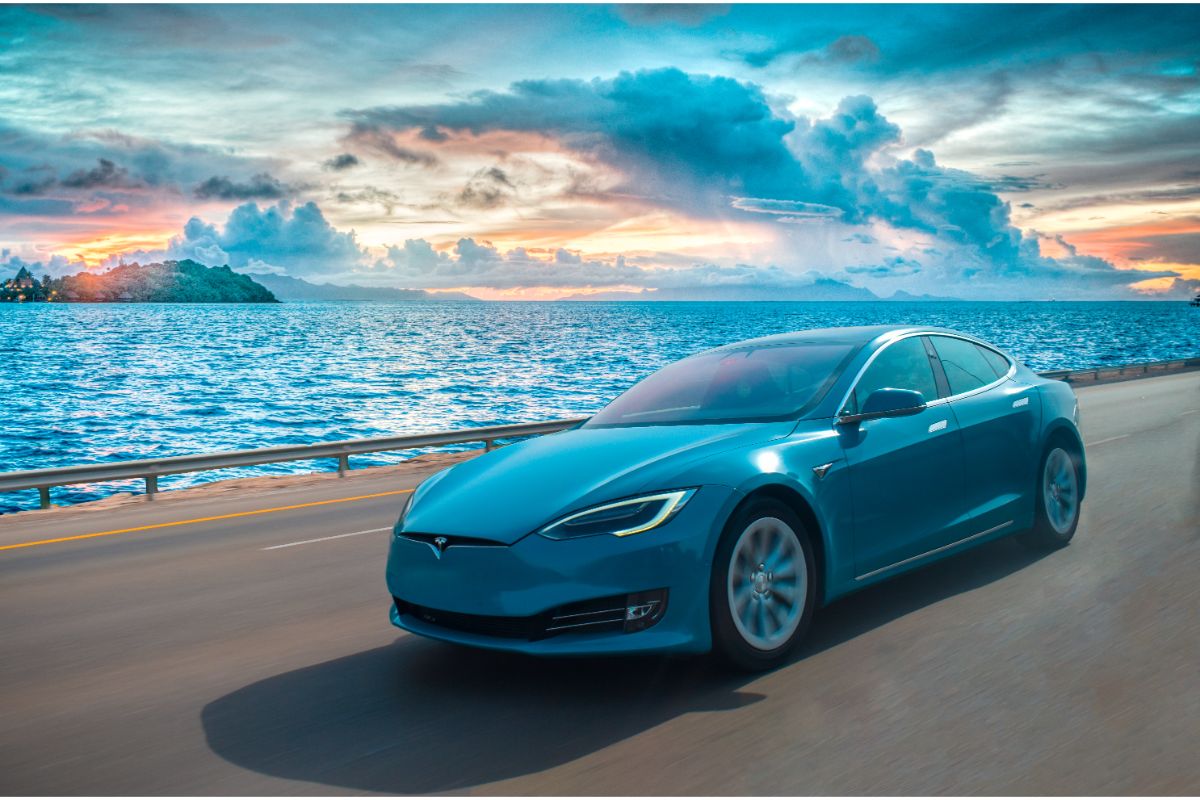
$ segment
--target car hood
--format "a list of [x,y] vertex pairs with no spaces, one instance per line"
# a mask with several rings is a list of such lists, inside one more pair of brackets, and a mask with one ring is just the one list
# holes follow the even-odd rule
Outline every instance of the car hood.
[[722,452],[786,436],[795,426],[794,422],[593,428],[575,429],[526,440],[465,461],[431,477],[417,492],[404,526],[406,531],[473,537],[511,543],[572,511],[646,491],[679,488],[687,466]]

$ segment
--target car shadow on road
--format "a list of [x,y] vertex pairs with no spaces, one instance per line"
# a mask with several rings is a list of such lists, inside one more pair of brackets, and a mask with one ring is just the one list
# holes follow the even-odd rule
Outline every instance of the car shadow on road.
[[[765,701],[766,697],[749,689],[757,676],[730,673],[711,659],[625,658],[550,660],[457,647],[405,635],[392,644],[264,679],[209,703],[200,714],[208,743],[215,753],[238,766],[277,777],[355,790],[396,794],[461,791],[479,785],[538,772],[571,761],[690,712],[723,711]],[[808,639],[785,670],[803,669],[805,658],[882,626],[917,609],[1002,578],[1040,558],[1009,541],[999,541],[862,592],[830,606],[817,617]]]

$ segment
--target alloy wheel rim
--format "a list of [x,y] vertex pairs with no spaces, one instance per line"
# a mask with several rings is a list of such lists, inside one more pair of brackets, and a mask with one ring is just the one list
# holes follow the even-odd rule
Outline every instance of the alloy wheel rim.
[[741,637],[755,649],[766,651],[774,650],[787,642],[799,625],[807,598],[807,567],[805,554],[795,531],[786,523],[774,517],[765,517],[752,521],[738,538],[731,555],[728,571],[727,596],[733,622]]
[[1047,457],[1043,478],[1044,505],[1048,521],[1053,529],[1060,534],[1066,534],[1074,523],[1078,505],[1078,492],[1077,477],[1074,463],[1069,454],[1061,448],[1055,448]]

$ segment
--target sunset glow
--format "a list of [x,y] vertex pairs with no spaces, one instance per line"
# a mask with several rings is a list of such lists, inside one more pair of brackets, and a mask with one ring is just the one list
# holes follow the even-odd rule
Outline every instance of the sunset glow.
[[58,275],[130,261],[183,259],[327,282],[466,291],[480,297],[522,299],[667,288],[683,294],[732,285],[798,297],[818,278],[872,291],[995,299],[1187,297],[1200,290],[1200,194],[1195,185],[1200,107],[1195,7],[899,6],[862,11],[845,6],[668,6],[634,14],[620,6],[360,6],[331,18],[317,7],[197,6],[107,6],[84,12],[49,6],[0,8],[2,29],[20,33],[5,43],[0,151],[0,272],[25,266]]

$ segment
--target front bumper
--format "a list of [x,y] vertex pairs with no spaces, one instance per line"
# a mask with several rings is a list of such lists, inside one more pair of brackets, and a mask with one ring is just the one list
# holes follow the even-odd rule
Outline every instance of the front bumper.
[[[703,486],[674,519],[659,528],[629,537],[597,536],[557,541],[531,534],[511,545],[450,545],[439,557],[428,543],[392,536],[386,579],[394,599],[390,620],[401,629],[426,636],[468,645],[542,655],[588,655],[651,652],[705,652],[711,648],[708,607],[708,591],[712,554],[721,524],[734,500],[734,491],[723,487]],[[549,635],[535,629],[530,635],[506,625],[530,619],[543,620],[565,606],[665,588],[669,594],[664,614],[652,627],[631,633],[607,625],[596,631],[564,631]],[[452,615],[492,618],[499,627],[440,623],[438,613],[420,613],[425,609],[438,609],[444,622]]]

